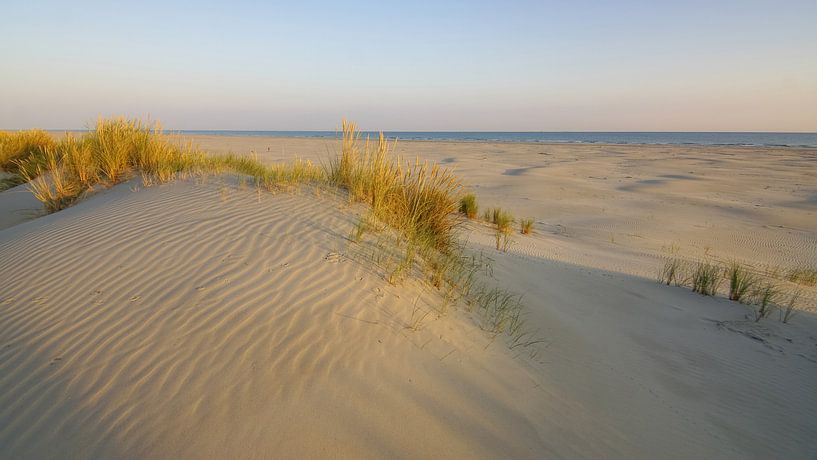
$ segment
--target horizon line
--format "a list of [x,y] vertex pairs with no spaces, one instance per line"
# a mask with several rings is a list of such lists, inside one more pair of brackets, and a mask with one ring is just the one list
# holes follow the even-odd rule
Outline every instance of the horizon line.
[[[662,130],[649,130],[645,131],[629,130],[530,130],[517,131],[497,130],[408,130],[386,129],[360,129],[360,132],[375,133],[379,132],[388,133],[499,133],[522,134],[617,134],[651,133],[660,134],[666,133],[687,134],[813,134],[817,135],[817,131],[732,131],[728,130],[714,131]],[[240,129],[218,128],[176,128],[172,129],[162,128],[166,132],[256,132],[301,132],[305,133],[326,132],[342,132],[338,129]],[[11,131],[19,131],[31,129],[42,129],[46,131],[89,131],[94,128],[24,128],[12,129],[0,128],[0,130]]]

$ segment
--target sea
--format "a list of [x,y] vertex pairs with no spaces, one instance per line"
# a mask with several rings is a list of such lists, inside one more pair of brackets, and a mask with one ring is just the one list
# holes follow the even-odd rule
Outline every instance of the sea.
[[[387,131],[383,133],[388,139],[435,141],[553,143],[580,144],[636,144],[746,146],[803,147],[817,148],[817,133],[721,132],[451,132],[433,131],[429,132],[411,131]],[[315,138],[335,139],[341,135],[336,131],[256,131],[234,130],[182,130],[173,132],[189,135],[253,136]],[[376,137],[378,132],[364,132],[360,135]]]

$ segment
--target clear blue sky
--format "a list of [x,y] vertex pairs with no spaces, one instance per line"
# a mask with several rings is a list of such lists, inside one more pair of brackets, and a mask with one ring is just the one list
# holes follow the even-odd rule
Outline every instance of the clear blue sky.
[[451,1],[239,2],[82,2],[9,1],[0,8],[0,128],[80,128],[100,115],[151,116],[173,129],[334,129],[345,115],[368,129],[401,130],[662,130],[817,131],[817,1],[777,1],[455,2]]

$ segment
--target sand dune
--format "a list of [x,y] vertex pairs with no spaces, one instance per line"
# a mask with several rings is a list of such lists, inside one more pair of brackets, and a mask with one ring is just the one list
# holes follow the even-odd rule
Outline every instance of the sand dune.
[[262,196],[212,183],[205,185],[182,183],[133,192],[131,182],[66,210],[0,232],[0,347],[0,449],[8,458],[35,457],[195,458],[309,456],[375,457],[400,453],[473,457],[534,456],[543,446],[536,429],[536,404],[529,404],[536,391],[527,371],[500,346],[487,348],[491,339],[466,320],[430,318],[419,333],[406,330],[416,298],[424,310],[434,307],[435,295],[416,287],[393,288],[343,253],[354,218],[330,199],[284,194]]
[[[738,169],[730,149],[626,147],[406,143],[400,152],[422,154],[454,166],[485,200],[537,218],[535,235],[517,236],[508,254],[495,252],[490,228],[474,222],[463,227],[471,248],[494,259],[493,282],[525,295],[527,325],[543,342],[521,350],[485,333],[462,305],[439,317],[440,294],[411,279],[401,286],[388,285],[347,239],[359,211],[330,194],[305,189],[293,193],[259,194],[222,177],[143,188],[137,179],[96,195],[64,211],[42,217],[8,217],[20,190],[0,192],[0,347],[0,456],[11,458],[326,458],[814,458],[817,453],[817,317],[804,311],[788,326],[771,319],[757,324],[747,319],[747,307],[653,282],[654,264],[666,245],[677,244],[694,256],[707,246],[719,256],[792,265],[813,261],[815,240],[809,192],[815,187],[811,156],[792,150],[772,151],[766,164]],[[270,161],[296,156],[324,158],[325,140],[198,139],[212,151],[253,149]],[[408,329],[415,306],[431,312],[418,332]],[[692,174],[711,161],[724,166]]]

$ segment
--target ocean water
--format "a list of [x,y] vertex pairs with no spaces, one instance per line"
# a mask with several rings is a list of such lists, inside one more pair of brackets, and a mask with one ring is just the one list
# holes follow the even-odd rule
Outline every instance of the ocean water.
[[[500,142],[572,143],[589,144],[643,144],[764,146],[817,147],[817,133],[772,133],[750,132],[432,132],[388,131],[384,133],[389,139],[441,141]],[[191,135],[198,134],[232,136],[260,136],[316,138],[338,138],[340,133],[333,131],[251,131],[229,130],[182,130],[178,133]],[[362,135],[378,136],[377,132],[363,132]]]

